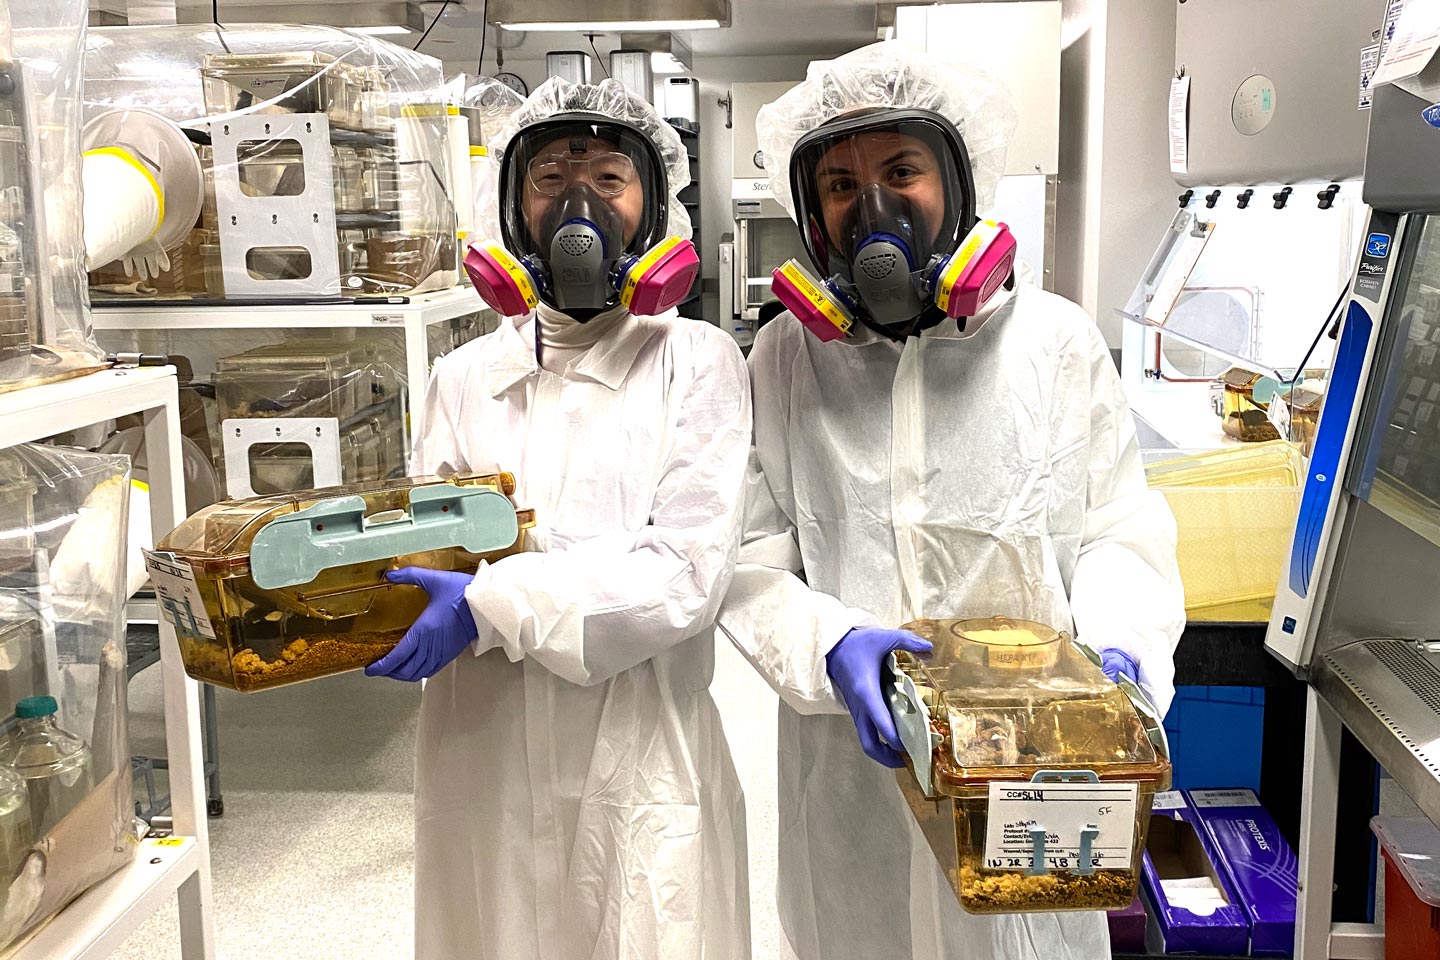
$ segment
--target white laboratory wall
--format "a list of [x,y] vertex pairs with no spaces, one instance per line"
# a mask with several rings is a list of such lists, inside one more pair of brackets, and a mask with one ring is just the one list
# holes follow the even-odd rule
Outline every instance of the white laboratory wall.
[[1055,249],[1053,257],[1054,290],[1094,312],[1094,290],[1086,290],[1086,278],[1094,275],[1093,264],[1086,264],[1086,252],[1097,246],[1098,216],[1092,214],[1087,198],[1099,195],[1099,136],[1089,136],[1090,124],[1102,120],[1100,99],[1103,95],[1103,37],[1105,0],[1063,0],[1059,149],[1059,178],[1057,183]]
[[[1006,175],[998,190],[994,207],[979,213],[1006,221],[1017,239],[1019,258],[1033,269],[1042,285],[1053,288],[1053,271],[1047,274],[1047,177],[1057,174],[1059,150],[1061,0],[1009,0],[1005,2],[975,2],[936,6],[901,7],[896,10],[896,37],[938,56],[952,56],[955,50],[964,48],[967,62],[990,72],[1007,84],[1020,121],[1007,156]],[[985,43],[973,42],[978,37],[985,37]]]
[[1166,130],[1169,82],[1174,46],[1175,5],[1147,0],[1063,0],[1059,186],[1057,192],[1055,290],[1082,305],[1095,319],[1111,348],[1119,348],[1122,338],[1121,321],[1114,312],[1125,304],[1173,212],[1175,196],[1180,192],[1169,175]]
[[901,7],[896,10],[896,37],[938,56],[953,58],[963,49],[963,62],[985,70],[1002,79],[1009,88],[1020,123],[1010,144],[1006,175],[1049,174],[1057,173],[1060,60],[1055,55],[1061,33],[1062,7],[1060,0],[1003,0],[999,2],[974,2],[943,5]]

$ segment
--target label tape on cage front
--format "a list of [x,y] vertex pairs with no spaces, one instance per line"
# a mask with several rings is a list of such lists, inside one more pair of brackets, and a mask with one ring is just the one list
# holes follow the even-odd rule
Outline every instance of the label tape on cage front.
[[[986,869],[1030,871],[1034,869],[1077,871],[1082,867],[1082,849],[1088,848],[1088,869],[1130,869],[1132,865],[1138,787],[1136,783],[1036,783],[994,782],[989,784],[989,806],[986,832],[985,863]],[[1033,831],[1041,827],[1045,832],[1042,864],[1035,865]]]
[[193,570],[187,561],[177,558],[173,553],[145,550],[146,567],[154,590],[159,611],[176,629],[179,634],[213,640],[217,636],[207,613]]

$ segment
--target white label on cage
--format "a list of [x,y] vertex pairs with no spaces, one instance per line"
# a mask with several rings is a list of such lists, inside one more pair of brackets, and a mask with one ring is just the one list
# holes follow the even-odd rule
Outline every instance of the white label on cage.
[[1192,805],[1199,808],[1247,807],[1261,805],[1254,792],[1248,789],[1233,789],[1231,790],[1191,790],[1189,794]]
[[991,783],[990,787],[984,865],[991,870],[1027,870],[1032,867],[1034,849],[1033,830],[1044,829],[1044,867],[1050,870],[1075,870],[1079,865],[1083,840],[1088,834],[1090,866],[1095,869],[1126,869],[1132,865],[1138,787],[1137,783]]
[[1267,417],[1282,438],[1288,439],[1290,435],[1291,417],[1287,400],[1278,390],[1273,396],[1267,410]]
[[374,325],[393,325],[404,324],[404,314],[372,314],[371,318]]
[[1154,796],[1152,809],[1156,811],[1182,809],[1186,806],[1183,794],[1178,790],[1156,792]]
[[158,606],[163,614],[175,627],[179,634],[215,640],[215,632],[206,612],[193,570],[188,562],[177,558],[173,553],[145,550],[146,565],[156,596]]

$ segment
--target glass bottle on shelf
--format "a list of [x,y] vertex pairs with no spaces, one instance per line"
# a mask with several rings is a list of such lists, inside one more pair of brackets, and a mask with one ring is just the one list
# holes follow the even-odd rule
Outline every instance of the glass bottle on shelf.
[[44,836],[89,793],[92,786],[92,762],[90,748],[82,738],[59,727],[55,718],[59,706],[52,696],[23,698],[14,708],[18,726],[0,742],[0,764],[12,770],[24,780],[27,788],[32,824],[36,836]]
[[[0,766],[0,877],[7,884],[17,871],[22,859],[34,840],[31,820],[29,798],[26,782],[17,774],[7,767]],[[0,906],[5,902],[7,891],[6,886],[0,886]]]

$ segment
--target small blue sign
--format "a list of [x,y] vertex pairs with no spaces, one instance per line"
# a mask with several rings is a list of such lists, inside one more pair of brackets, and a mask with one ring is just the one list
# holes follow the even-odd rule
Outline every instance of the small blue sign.
[[1282,630],[1287,633],[1292,634],[1295,632],[1297,625],[1296,619],[1292,617],[1285,617],[1282,623]]
[[1390,235],[1375,233],[1368,236],[1365,249],[1367,256],[1380,259],[1388,257],[1391,241]]
[[1421,115],[1425,122],[1433,127],[1440,128],[1440,103],[1436,103],[1426,108],[1422,111]]

